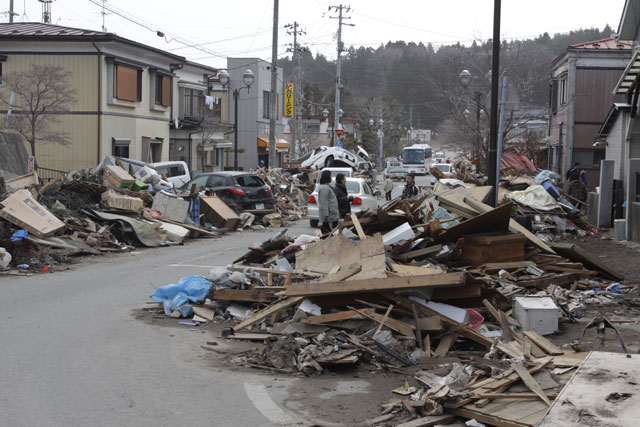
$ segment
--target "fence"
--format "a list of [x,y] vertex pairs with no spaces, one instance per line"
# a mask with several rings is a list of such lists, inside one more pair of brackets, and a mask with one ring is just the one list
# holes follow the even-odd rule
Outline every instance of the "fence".
[[64,178],[68,172],[58,170],[41,167],[37,167],[36,170],[40,179],[45,183],[57,178]]

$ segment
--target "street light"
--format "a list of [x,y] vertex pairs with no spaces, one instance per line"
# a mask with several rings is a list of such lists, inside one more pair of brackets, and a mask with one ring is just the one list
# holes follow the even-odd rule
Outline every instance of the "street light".
[[465,69],[460,73],[459,77],[461,85],[466,89],[469,85],[471,82],[472,76],[470,72]]
[[[238,100],[240,91],[242,88],[246,88],[248,94],[250,91],[250,86],[253,84],[255,77],[253,73],[250,69],[246,69],[242,76],[242,79],[245,86],[234,89],[229,88],[232,92],[234,103],[234,122],[235,120],[234,129],[234,170],[238,171],[238,127],[239,123],[238,116]],[[221,70],[218,74],[218,78],[225,89],[231,82],[229,73],[225,70]]]

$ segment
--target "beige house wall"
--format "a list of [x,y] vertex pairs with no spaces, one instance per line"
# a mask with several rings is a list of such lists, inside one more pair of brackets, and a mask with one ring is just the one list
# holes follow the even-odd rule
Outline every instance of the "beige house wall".
[[[57,125],[52,126],[52,130],[63,130],[70,136],[69,143],[64,145],[42,141],[36,142],[36,155],[39,166],[59,170],[77,169],[94,166],[97,158],[97,130],[98,116],[94,114],[98,103],[98,82],[96,71],[98,56],[94,55],[62,54],[58,55],[40,54],[10,54],[2,65],[4,75],[14,72],[26,72],[34,65],[52,65],[59,66],[72,74],[69,81],[76,94],[76,102],[70,105],[70,113],[59,116],[60,120]],[[27,151],[31,153],[30,145],[25,141]],[[11,91],[6,86],[3,91]]]

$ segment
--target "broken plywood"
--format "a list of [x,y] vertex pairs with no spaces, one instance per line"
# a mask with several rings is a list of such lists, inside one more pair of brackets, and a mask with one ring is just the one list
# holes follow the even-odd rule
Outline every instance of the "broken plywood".
[[296,272],[301,274],[307,272],[327,274],[331,274],[337,265],[345,267],[356,264],[361,265],[361,271],[345,280],[386,278],[385,252],[380,233],[364,240],[353,242],[341,235],[335,236],[308,244],[306,249],[296,254]]

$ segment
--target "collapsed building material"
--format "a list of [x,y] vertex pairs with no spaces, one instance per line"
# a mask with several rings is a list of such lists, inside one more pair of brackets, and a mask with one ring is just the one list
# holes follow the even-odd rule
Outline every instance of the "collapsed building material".
[[0,217],[3,218],[21,228],[25,228],[31,233],[40,237],[45,237],[61,230],[65,224],[52,214],[43,206],[34,199],[29,191],[25,190],[18,190],[2,202],[3,207],[0,211]]

